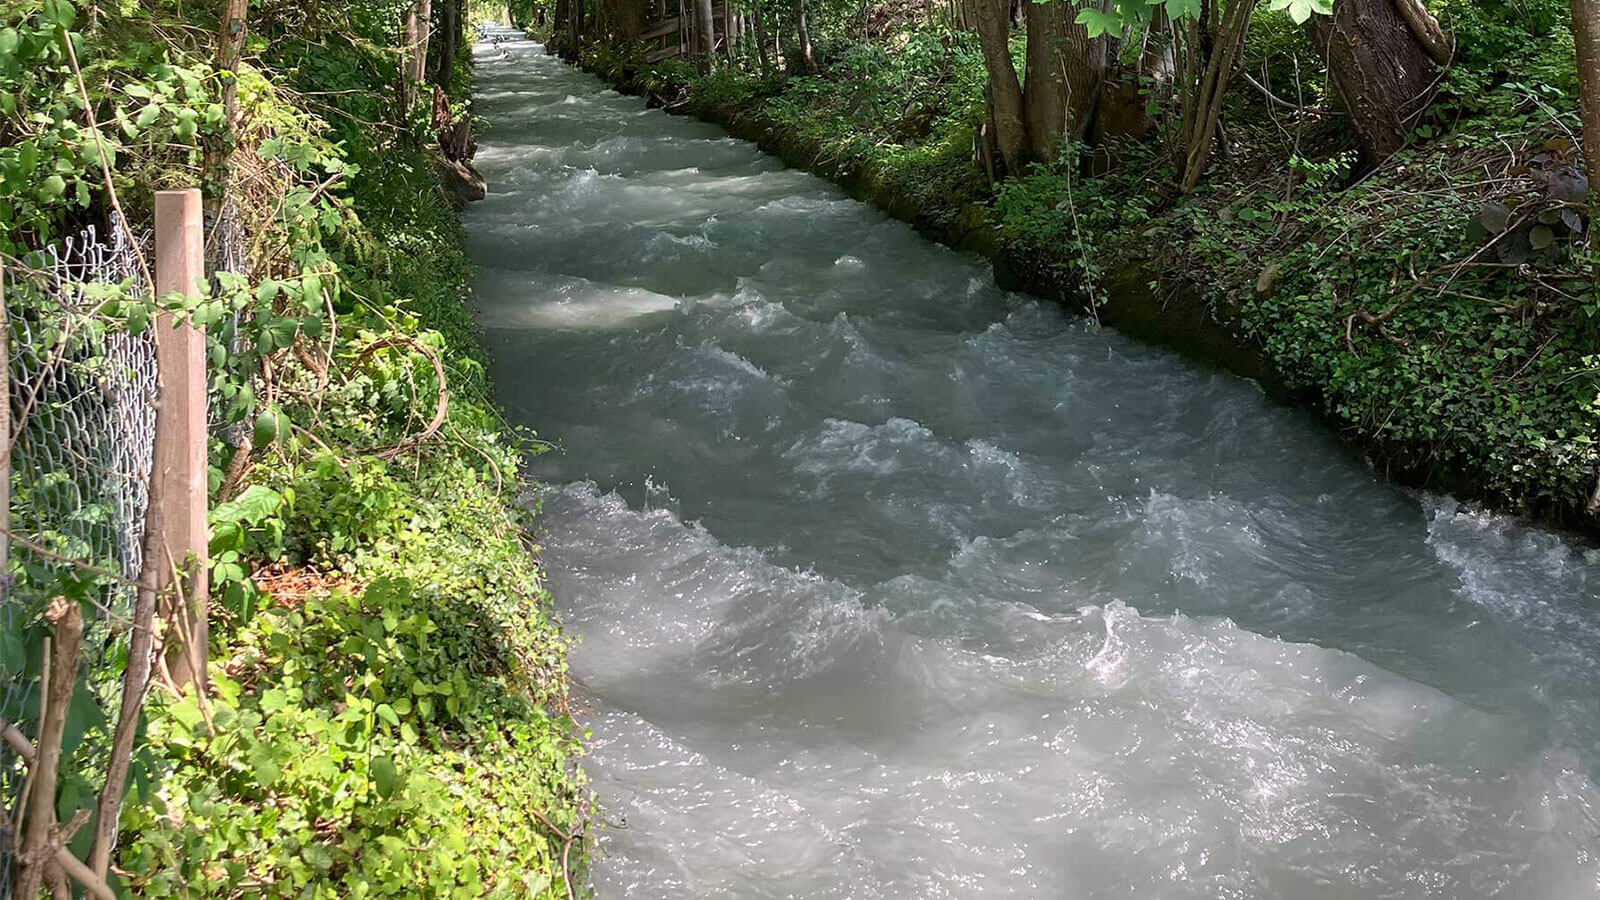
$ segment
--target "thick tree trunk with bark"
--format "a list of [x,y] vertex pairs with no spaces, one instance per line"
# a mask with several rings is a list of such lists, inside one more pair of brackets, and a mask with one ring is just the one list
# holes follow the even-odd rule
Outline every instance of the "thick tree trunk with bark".
[[1583,134],[1582,139],[1590,190],[1591,223],[1590,228],[1592,245],[1594,228],[1600,225],[1600,0],[1570,0],[1580,86]]
[[646,11],[644,0],[603,0],[602,5],[604,11],[606,26],[611,31],[610,37],[623,43],[630,44],[637,40],[643,31]]
[[1010,0],[968,0],[968,8],[977,28],[988,77],[989,122],[995,146],[1004,169],[1001,175],[1019,174],[1028,160],[1029,144],[1024,115],[1022,90],[1008,46]]
[[[1419,17],[1411,0],[1336,0],[1332,17],[1316,16],[1309,26],[1310,38],[1324,58],[1369,165],[1375,164],[1403,147],[1434,95],[1438,71],[1434,58],[1438,48],[1420,38],[1407,19]],[[1402,15],[1401,6],[1406,5],[1408,15]]]
[[1058,1],[1026,3],[1025,12],[1027,24],[1026,71],[1024,89],[1024,119],[1033,158],[1047,162],[1055,158],[1063,140],[1080,140],[1088,129],[1105,77],[1108,61],[1107,41],[1090,38],[1086,28],[1075,21],[1078,9],[1074,4]]
[[441,9],[439,55],[435,76],[435,84],[448,92],[452,87],[457,52],[461,33],[461,0],[442,0]]

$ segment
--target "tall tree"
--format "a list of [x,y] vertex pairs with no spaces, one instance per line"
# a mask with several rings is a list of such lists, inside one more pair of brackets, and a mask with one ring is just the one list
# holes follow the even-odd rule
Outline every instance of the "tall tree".
[[1182,118],[1177,147],[1181,172],[1180,187],[1186,193],[1193,191],[1207,167],[1218,136],[1227,88],[1235,73],[1257,0],[1228,0],[1225,9],[1219,9],[1219,0],[1206,0],[1197,17],[1186,22],[1185,39],[1182,45],[1185,63],[1182,81]]
[[698,21],[700,42],[698,49],[705,57],[709,66],[714,53],[716,41],[713,4],[711,0],[696,0],[695,8]]
[[805,74],[814,75],[819,71],[815,59],[807,16],[807,12],[805,0],[795,0],[798,45],[799,67]]
[[1439,66],[1449,63],[1451,52],[1449,41],[1420,0],[1336,0],[1331,16],[1316,16],[1309,26],[1311,39],[1324,59],[1369,164],[1375,164],[1404,146],[1435,93]]
[[1570,0],[1580,85],[1583,137],[1583,151],[1586,160],[1590,191],[1591,225],[1591,244],[1594,227],[1600,223],[1600,0]]
[[462,0],[443,0],[438,6],[440,11],[439,36],[439,54],[435,76],[435,83],[447,92],[451,89],[455,68],[455,59],[459,47],[462,27]]
[[1024,116],[1031,154],[1037,161],[1054,159],[1063,139],[1074,140],[1084,137],[1103,84],[1108,64],[1108,41],[1090,37],[1087,27],[1077,21],[1078,7],[1062,0],[1041,3],[1030,0],[1025,4],[1026,34],[1026,58],[1023,94]]
[[1009,48],[1010,18],[1010,0],[969,0],[968,5],[979,34],[979,39],[988,77],[986,92],[989,131],[997,154],[1003,165],[1005,175],[1019,174],[1029,159],[1029,144],[1024,115],[1022,89]]
[[404,63],[402,69],[402,114],[408,113],[415,101],[416,85],[426,79],[426,66],[432,22],[431,0],[415,0],[407,7],[404,25]]

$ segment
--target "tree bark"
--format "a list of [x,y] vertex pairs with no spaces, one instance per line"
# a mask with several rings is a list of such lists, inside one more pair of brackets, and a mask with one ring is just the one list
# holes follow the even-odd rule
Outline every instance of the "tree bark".
[[62,737],[67,714],[74,691],[83,626],[81,611],[75,602],[56,598],[47,617],[52,622],[54,639],[49,658],[50,678],[39,685],[41,715],[33,762],[29,766],[30,794],[18,856],[20,864],[14,897],[32,900],[36,897],[48,871],[54,864],[51,833],[56,823],[56,805]]
[[1308,29],[1313,44],[1323,56],[1369,166],[1374,165],[1405,146],[1417,122],[1433,97],[1438,69],[1426,45],[1418,38],[1393,0],[1337,0],[1332,17],[1315,16]]
[[1033,158],[1049,162],[1055,158],[1062,142],[1081,139],[1087,131],[1102,86],[1108,61],[1107,41],[1089,37],[1086,27],[1076,23],[1077,6],[1056,0],[1052,2],[1027,2],[1024,14],[1026,18],[1026,71],[1024,87],[1024,119]]
[[226,204],[231,178],[230,164],[235,147],[238,116],[236,75],[246,37],[248,0],[225,0],[221,14],[214,68],[220,74],[221,96],[223,110],[222,133],[206,141],[202,161],[202,179],[206,192],[206,212],[208,221],[215,222]]
[[1202,69],[1197,69],[1199,81],[1189,103],[1185,105],[1183,127],[1181,190],[1187,194],[1194,190],[1208,165],[1220,125],[1227,87],[1235,71],[1237,60],[1242,52],[1256,0],[1232,0],[1224,13]]
[[714,11],[712,0],[696,0],[696,13],[699,29],[699,41],[698,50],[709,58],[714,52],[716,40],[714,17]]
[[1580,86],[1580,101],[1582,113],[1582,140],[1590,190],[1591,223],[1589,228],[1591,245],[1594,245],[1593,231],[1600,223],[1600,0],[1570,0]]
[[1004,170],[1000,176],[1020,174],[1028,160],[1029,144],[1024,115],[1022,90],[1009,49],[1010,0],[968,0],[969,8],[977,28],[988,78],[989,119],[995,142]]
[[408,114],[416,99],[416,85],[426,79],[426,63],[432,23],[432,11],[431,0],[415,0],[407,9],[404,32],[405,50],[405,60],[402,70],[402,111]]
[[818,68],[815,61],[807,18],[805,0],[797,0],[797,30],[799,44],[798,48],[802,69],[806,75],[814,75],[818,73]]
[[461,0],[443,0],[441,10],[439,56],[435,78],[435,83],[447,92],[451,90],[461,29]]
[[625,44],[630,44],[637,40],[644,29],[645,6],[642,0],[602,0],[606,25],[611,32],[610,37]]
[[755,40],[759,65],[763,77],[771,72],[771,63],[768,55],[763,13],[759,2],[753,6],[751,14],[751,22]]

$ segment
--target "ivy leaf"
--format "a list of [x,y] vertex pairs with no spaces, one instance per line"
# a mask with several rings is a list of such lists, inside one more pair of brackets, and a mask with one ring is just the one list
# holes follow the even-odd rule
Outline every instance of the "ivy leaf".
[[174,130],[175,135],[182,141],[190,141],[197,132],[197,113],[192,109],[185,108],[177,111],[178,122]]
[[1529,233],[1528,238],[1531,248],[1536,251],[1541,251],[1547,249],[1555,243],[1555,236],[1553,230],[1547,225],[1536,225]]

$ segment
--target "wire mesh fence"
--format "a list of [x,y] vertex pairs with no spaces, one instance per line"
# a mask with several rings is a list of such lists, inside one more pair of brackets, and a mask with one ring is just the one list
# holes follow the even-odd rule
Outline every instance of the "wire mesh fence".
[[[96,778],[104,772],[121,691],[120,671],[127,657],[128,625],[140,574],[145,516],[151,483],[157,383],[154,331],[106,314],[84,285],[132,282],[135,293],[149,295],[139,258],[148,242],[114,222],[105,236],[90,228],[76,238],[0,271],[5,313],[10,426],[0,450],[10,449],[8,533],[0,537],[9,565],[0,602],[0,719],[27,735],[38,722],[42,683],[43,610],[54,597],[67,597],[99,613],[89,617],[63,740],[59,806],[68,812],[93,805]],[[28,769],[14,744],[0,743],[0,793],[8,826],[22,821]],[[12,897],[17,836],[0,832],[0,898]]]

